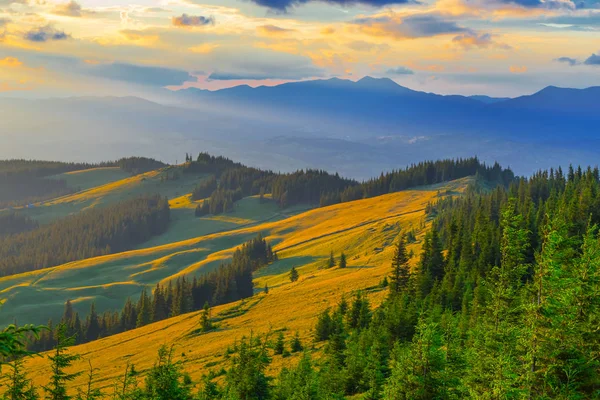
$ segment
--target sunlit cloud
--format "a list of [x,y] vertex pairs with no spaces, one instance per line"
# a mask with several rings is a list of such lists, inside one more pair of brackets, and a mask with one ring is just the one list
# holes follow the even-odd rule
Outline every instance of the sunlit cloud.
[[509,71],[513,74],[522,74],[527,72],[528,70],[527,66],[518,66],[514,65],[509,67]]
[[208,54],[212,52],[217,48],[219,47],[219,44],[209,43],[205,43],[195,46],[189,48],[189,52],[190,51],[197,54]]
[[60,4],[55,7],[52,12],[55,14],[60,15],[74,17],[81,17],[83,10],[80,4],[73,0],[72,0],[67,3]]
[[482,49],[491,48],[509,50],[513,48],[507,44],[498,42],[493,39],[493,35],[486,33],[479,34],[475,32],[468,32],[457,36],[453,38],[452,42],[456,45],[465,49],[470,49],[477,48]]

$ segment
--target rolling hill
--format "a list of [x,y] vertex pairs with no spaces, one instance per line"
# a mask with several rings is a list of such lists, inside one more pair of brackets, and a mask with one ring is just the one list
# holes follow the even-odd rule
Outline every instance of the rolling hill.
[[[279,214],[274,220],[202,236],[184,241],[71,263],[43,271],[6,278],[0,281],[1,293],[7,300],[3,308],[3,322],[10,320],[9,314],[15,313],[31,322],[41,322],[42,316],[61,315],[61,302],[73,298],[75,307],[84,310],[93,299],[101,309],[120,305],[125,296],[139,294],[141,288],[186,274],[190,275],[211,270],[221,261],[230,258],[235,248],[261,232],[279,254],[279,260],[255,274],[256,296],[239,302],[216,307],[211,311],[219,326],[216,331],[201,335],[197,333],[199,317],[197,312],[176,317],[90,343],[74,347],[73,351],[83,355],[82,364],[90,361],[101,373],[98,377],[98,385],[106,386],[122,373],[127,362],[135,363],[137,371],[142,372],[152,366],[159,345],[176,343],[175,351],[192,377],[196,379],[221,360],[226,348],[243,335],[266,333],[271,329],[284,329],[287,337],[298,331],[306,344],[310,339],[310,330],[318,313],[338,300],[345,293],[364,289],[374,304],[380,303],[386,293],[378,288],[379,281],[388,274],[393,245],[401,229],[415,229],[418,241],[408,247],[417,253],[422,236],[428,225],[425,209],[427,204],[445,195],[460,194],[472,179],[466,178],[460,180],[307,211],[293,216]],[[348,258],[348,269],[321,270],[331,250],[336,254],[345,251]],[[27,367],[36,382],[43,384],[47,362],[39,357],[28,361]],[[289,283],[288,272],[293,265],[299,268],[300,281]],[[277,369],[293,360],[280,358],[271,367]],[[261,292],[266,283],[270,289],[268,295]],[[82,376],[75,384],[84,382]]]

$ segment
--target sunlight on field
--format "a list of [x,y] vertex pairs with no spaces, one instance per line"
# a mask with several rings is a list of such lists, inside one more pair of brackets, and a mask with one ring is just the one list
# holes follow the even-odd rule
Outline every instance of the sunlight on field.
[[[378,286],[383,277],[389,274],[394,244],[401,230],[416,229],[417,241],[408,247],[417,255],[428,223],[424,212],[425,206],[446,191],[460,192],[469,181],[465,179],[448,184],[401,192],[313,210],[281,220],[211,234],[179,242],[71,263],[22,278],[18,276],[0,280],[0,289],[9,300],[8,309],[18,301],[20,314],[27,313],[27,303],[34,305],[31,292],[20,294],[19,289],[35,290],[37,294],[47,291],[67,297],[77,291],[76,309],[83,313],[94,299],[101,310],[116,302],[107,300],[109,295],[123,299],[125,295],[135,296],[141,289],[183,275],[191,276],[211,269],[228,260],[236,247],[261,232],[273,245],[279,256],[279,261],[255,273],[256,295],[250,299],[213,308],[213,316],[218,322],[219,330],[205,334],[198,334],[199,312],[191,313],[73,348],[84,357],[73,370],[85,370],[88,360],[99,370],[98,385],[107,385],[122,373],[127,362],[135,363],[137,371],[143,372],[153,365],[159,345],[177,343],[174,353],[194,379],[198,380],[214,361],[222,361],[226,348],[244,335],[265,334],[270,331],[283,329],[287,340],[298,330],[305,344],[309,344],[312,328],[319,312],[334,304],[345,294],[349,296],[356,291],[365,291],[374,305],[380,303],[386,294]],[[47,360],[36,358],[28,361],[28,368],[37,383],[46,384]],[[347,269],[323,269],[331,250],[337,257],[344,250],[348,261]],[[271,368],[274,372],[295,359],[276,356]],[[287,272],[295,265],[301,275],[298,282],[290,283]],[[47,315],[51,307],[36,311]],[[262,293],[266,283],[269,287],[269,294]],[[80,377],[75,383],[81,384],[84,378]],[[411,261],[415,265],[416,255]]]

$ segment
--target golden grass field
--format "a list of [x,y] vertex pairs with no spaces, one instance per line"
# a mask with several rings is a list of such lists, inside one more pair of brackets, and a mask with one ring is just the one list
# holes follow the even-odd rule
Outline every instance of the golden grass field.
[[[428,225],[423,208],[448,190],[458,194],[465,188],[470,179],[464,179],[446,184],[395,193],[368,199],[311,210],[281,219],[209,234],[182,241],[71,263],[47,270],[0,279],[0,295],[8,299],[12,292],[32,287],[36,295],[20,296],[31,307],[41,306],[36,296],[46,296],[45,291],[56,296],[55,309],[67,294],[77,303],[88,303],[87,297],[96,296],[96,300],[115,292],[121,296],[138,294],[142,287],[186,274],[191,276],[213,268],[230,257],[236,247],[260,232],[272,243],[279,256],[280,260],[256,273],[255,282],[258,294],[246,300],[213,308],[212,316],[219,321],[217,331],[197,335],[199,313],[195,312],[156,323],[131,331],[71,348],[83,358],[73,367],[73,371],[88,369],[88,359],[98,371],[96,384],[107,389],[122,372],[128,362],[135,364],[137,371],[144,372],[153,365],[159,345],[174,345],[175,358],[182,361],[185,369],[196,381],[211,368],[221,368],[225,350],[237,339],[252,334],[265,334],[270,331],[283,330],[288,339],[298,330],[305,345],[311,345],[311,330],[319,313],[339,300],[342,295],[364,289],[373,304],[378,304],[386,294],[377,287],[383,277],[389,274],[394,243],[401,229],[416,228],[418,241],[408,247],[418,253],[422,237]],[[46,359],[37,357],[27,361],[27,368],[36,383],[47,384],[48,364]],[[348,269],[321,269],[331,251],[347,253]],[[284,358],[276,356],[271,367],[273,373],[285,365],[296,363],[294,357]],[[298,282],[290,283],[287,275],[292,266],[297,266],[301,277]],[[86,378],[80,376],[74,385],[81,385]],[[267,283],[270,292],[265,295],[261,290]]]

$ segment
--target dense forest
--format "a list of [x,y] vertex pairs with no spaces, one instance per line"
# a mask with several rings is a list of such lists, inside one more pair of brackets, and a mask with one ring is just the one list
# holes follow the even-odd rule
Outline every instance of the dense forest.
[[0,160],[0,209],[8,207],[14,207],[47,200],[75,192],[80,189],[67,186],[66,180],[49,178],[54,175],[75,171],[101,167],[118,167],[133,174],[137,174],[162,167],[166,165],[156,160],[142,157],[129,157],[115,161],[95,163],[70,163],[50,161],[24,160],[20,159],[10,160]]
[[[165,232],[169,223],[170,213],[168,201],[157,195],[137,198],[101,208],[93,209],[74,215],[66,217],[48,225],[44,225],[39,228],[16,234],[0,236],[0,277],[55,266],[71,261],[128,250],[156,235]],[[21,225],[26,224],[28,220],[19,219]]]
[[26,216],[17,213],[11,212],[4,213],[0,213],[0,237],[30,231],[37,228],[39,225],[36,221]]
[[[183,277],[165,286],[157,285],[150,294],[144,288],[137,302],[127,299],[121,311],[98,313],[93,303],[87,316],[83,318],[74,310],[71,302],[67,301],[60,323],[65,325],[67,335],[74,337],[77,344],[91,341],[136,328],[171,317],[202,309],[205,305],[214,306],[228,303],[252,296],[254,292],[252,273],[274,261],[277,256],[265,239],[259,236],[243,244],[234,253],[230,263],[222,264],[215,270],[189,280]],[[48,323],[49,330],[42,332],[39,339],[29,345],[31,351],[45,351],[55,346],[53,320]]]

